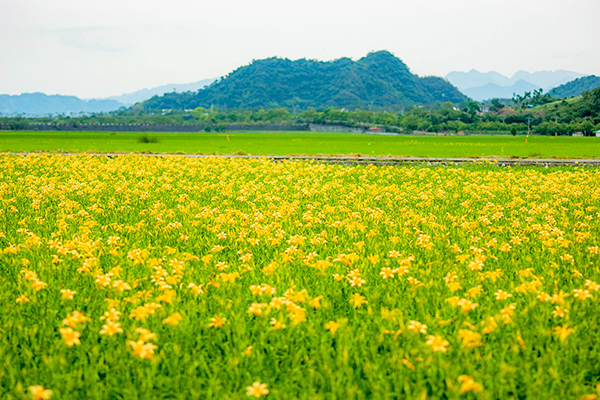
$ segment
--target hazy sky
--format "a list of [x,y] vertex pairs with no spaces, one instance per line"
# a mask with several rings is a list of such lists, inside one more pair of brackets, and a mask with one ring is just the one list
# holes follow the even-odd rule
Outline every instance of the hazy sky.
[[305,0],[299,1],[275,0],[0,0],[0,95],[39,91],[51,94],[71,94],[86,98],[110,96],[169,83],[185,83],[224,75],[253,60],[274,56],[328,60],[346,56],[357,59],[374,50],[387,49],[400,58],[417,74],[443,76],[451,71],[495,70],[509,76],[520,69],[529,71],[566,69],[587,74],[600,75],[600,53],[597,42],[600,37],[600,0],[419,0],[403,1]]

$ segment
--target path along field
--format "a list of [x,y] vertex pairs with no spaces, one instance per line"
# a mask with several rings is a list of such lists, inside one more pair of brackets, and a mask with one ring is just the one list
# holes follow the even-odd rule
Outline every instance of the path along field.
[[[247,154],[265,155],[316,154],[350,154],[434,157],[515,157],[600,158],[600,138],[590,137],[553,137],[531,136],[528,140],[523,136],[463,136],[373,135],[342,133],[303,133],[291,132],[285,133],[261,132],[219,134],[209,133],[154,133],[64,132],[27,132],[5,131],[0,133],[0,152],[47,151],[80,152],[84,151],[101,152],[135,152],[176,153],[231,154],[241,152]],[[138,141],[143,135],[157,139],[158,143],[142,143]]]
[[395,398],[434,399],[595,399],[600,392],[600,281],[599,258],[600,216],[600,168],[581,168],[385,167],[328,165],[308,162],[176,157],[12,156],[0,156],[0,398],[107,399],[245,399],[250,395],[275,399]]

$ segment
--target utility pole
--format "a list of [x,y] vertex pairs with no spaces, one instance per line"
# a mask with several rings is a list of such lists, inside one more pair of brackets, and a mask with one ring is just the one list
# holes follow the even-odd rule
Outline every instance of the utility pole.
[[527,143],[529,135],[530,135],[530,126],[531,116],[528,116],[527,120],[528,122],[528,131],[526,139],[526,143]]

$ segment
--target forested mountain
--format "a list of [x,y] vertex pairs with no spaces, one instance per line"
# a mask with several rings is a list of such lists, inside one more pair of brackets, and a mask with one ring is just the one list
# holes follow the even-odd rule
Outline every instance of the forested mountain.
[[25,93],[20,95],[0,95],[0,115],[15,115],[36,116],[61,114],[70,115],[76,115],[82,113],[92,113],[113,111],[118,109],[124,105],[114,100],[83,100],[74,96],[54,95],[48,95],[41,93]]
[[240,68],[202,90],[197,92],[175,93],[168,93],[160,97],[154,97],[144,103],[144,110],[171,109],[193,109],[197,107],[242,108],[262,107],[267,108],[285,107],[289,109],[306,109],[310,107],[323,108],[328,107],[374,109],[383,108],[396,109],[413,104],[429,104],[449,101],[457,104],[468,99],[453,86],[442,78],[432,77],[421,78],[412,74],[403,62],[387,51],[372,52],[356,62],[348,58],[327,62],[303,59],[294,61],[288,59],[274,58],[254,61],[249,65]]
[[550,95],[557,98],[562,98],[575,97],[580,96],[582,92],[592,90],[596,88],[600,87],[600,77],[593,75],[592,75],[579,78],[559,86],[553,89],[549,93]]

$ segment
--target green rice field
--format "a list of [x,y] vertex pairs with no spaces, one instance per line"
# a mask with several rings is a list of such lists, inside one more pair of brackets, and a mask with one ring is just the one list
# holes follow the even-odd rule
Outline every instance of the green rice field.
[[[0,152],[142,152],[165,153],[230,154],[278,155],[303,154],[307,155],[326,154],[336,155],[347,154],[435,157],[478,157],[583,158],[600,158],[600,138],[590,137],[550,137],[532,136],[527,139],[523,136],[428,136],[406,135],[372,135],[345,133],[318,133],[276,132],[206,133],[71,132],[28,132],[2,131],[0,135]],[[151,143],[142,143],[143,138]]]

